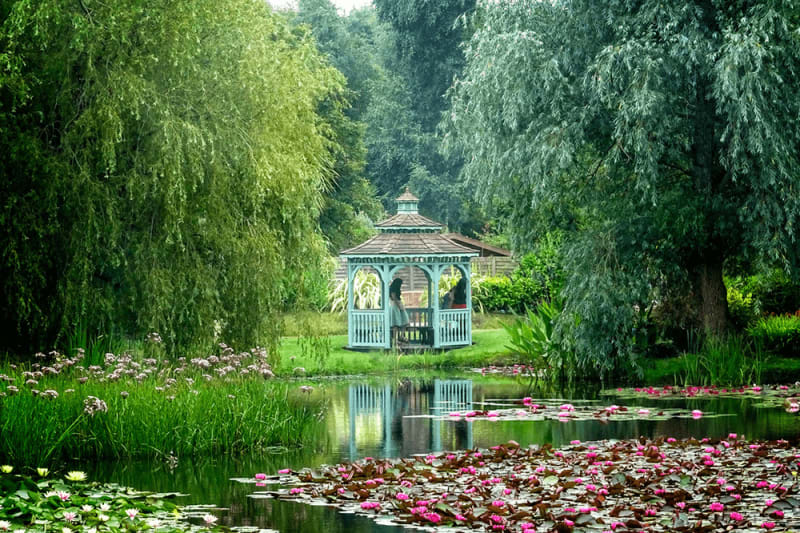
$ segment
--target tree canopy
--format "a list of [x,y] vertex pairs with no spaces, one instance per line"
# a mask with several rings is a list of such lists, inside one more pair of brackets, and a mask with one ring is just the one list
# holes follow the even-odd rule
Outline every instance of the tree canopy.
[[800,20],[793,2],[698,0],[671,3],[654,0],[570,0],[499,2],[482,1],[474,18],[477,29],[465,50],[467,67],[451,92],[452,112],[447,120],[448,146],[465,158],[464,174],[488,203],[495,195],[510,201],[515,236],[520,243],[531,242],[536,233],[557,225],[574,231],[567,241],[566,311],[562,328],[571,328],[577,352],[586,364],[607,371],[635,356],[636,327],[649,310],[670,296],[675,287],[685,287],[702,326],[715,333],[726,328],[726,298],[722,274],[725,261],[744,257],[796,269],[798,262],[797,228],[800,221]]
[[322,102],[341,102],[344,80],[317,51],[311,39],[271,11],[267,3],[242,0],[202,3],[185,0],[150,5],[134,1],[0,1],[2,65],[0,69],[0,221],[3,345],[17,349],[47,347],[82,324],[94,332],[140,335],[157,330],[172,350],[206,344],[218,336],[243,346],[274,338],[273,316],[286,290],[302,276],[288,276],[316,263],[325,251],[316,230],[322,195],[341,133],[318,112]]

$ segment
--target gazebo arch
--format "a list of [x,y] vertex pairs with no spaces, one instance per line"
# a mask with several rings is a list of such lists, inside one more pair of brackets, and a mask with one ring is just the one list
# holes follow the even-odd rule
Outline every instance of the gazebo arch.
[[[408,347],[429,348],[446,348],[472,344],[471,301],[470,279],[471,273],[471,258],[477,256],[477,252],[455,243],[441,234],[444,225],[418,214],[418,199],[406,189],[397,199],[397,214],[377,224],[379,234],[353,248],[340,253],[347,261],[348,289],[348,347],[353,349],[392,348],[389,287],[395,274],[405,267],[417,267],[425,273],[428,284],[428,301],[426,307],[407,307],[410,319]],[[373,267],[381,281],[381,309],[363,310],[355,309],[353,290],[355,273],[365,266]],[[466,309],[440,309],[439,284],[444,271],[453,266],[460,270],[466,282]]]

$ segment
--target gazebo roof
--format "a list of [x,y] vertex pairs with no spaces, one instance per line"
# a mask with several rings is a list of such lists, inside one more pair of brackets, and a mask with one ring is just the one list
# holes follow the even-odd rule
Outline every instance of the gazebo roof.
[[417,208],[419,199],[407,189],[396,199],[398,206],[398,213],[375,225],[381,233],[350,249],[342,251],[340,255],[352,257],[373,257],[468,256],[478,256],[477,251],[454,242],[441,233],[444,225],[419,214]]
[[403,201],[418,202],[420,198],[418,198],[410,192],[409,187],[405,187],[404,191],[400,196],[396,198],[396,201]]
[[396,228],[409,228],[420,229],[441,230],[444,226],[440,223],[432,220],[417,213],[398,213],[374,225],[378,228],[390,230]]
[[340,253],[345,256],[409,256],[444,255],[477,256],[477,252],[469,248],[457,244],[438,233],[381,233],[364,242]]

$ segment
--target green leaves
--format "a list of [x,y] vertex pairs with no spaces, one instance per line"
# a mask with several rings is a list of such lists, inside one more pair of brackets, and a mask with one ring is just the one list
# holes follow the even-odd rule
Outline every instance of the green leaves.
[[579,360],[602,373],[624,373],[636,363],[636,321],[656,303],[694,291],[693,309],[701,325],[719,333],[724,327],[725,307],[724,286],[717,282],[725,259],[746,256],[788,268],[799,263],[795,229],[800,221],[799,92],[800,54],[796,36],[798,21],[793,7],[766,2],[719,5],[707,2],[610,2],[601,4],[580,0],[568,2],[481,2],[473,20],[478,28],[465,50],[468,65],[449,93],[453,109],[446,121],[447,145],[466,160],[464,175],[487,206],[499,197],[510,204],[509,218],[516,242],[529,243],[539,234],[559,226],[567,231],[564,250],[566,273],[564,321],[581,317],[574,331]]
[[[32,344],[48,346],[83,321],[91,332],[139,335],[158,330],[171,350],[208,346],[216,339],[215,328],[224,340],[250,346],[276,339],[272,318],[292,289],[301,290],[302,276],[292,275],[321,262],[325,245],[316,233],[323,189],[345,133],[335,123],[342,106],[343,78],[320,56],[309,36],[295,30],[264,3],[230,0],[226,4],[201,7],[184,0],[144,11],[136,2],[95,3],[17,2],[0,36],[26,89],[26,103],[12,115],[2,115],[0,143],[13,157],[0,167],[4,248],[10,251],[1,264],[7,313],[3,321],[16,331],[3,338],[24,343],[29,334],[45,330]],[[319,110],[322,102],[331,101],[331,112],[323,119]],[[0,86],[4,109],[9,85]]]

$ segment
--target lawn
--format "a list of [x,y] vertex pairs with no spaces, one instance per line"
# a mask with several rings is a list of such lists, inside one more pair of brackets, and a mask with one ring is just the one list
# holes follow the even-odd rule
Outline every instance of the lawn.
[[477,367],[492,365],[511,364],[520,360],[506,346],[509,340],[507,333],[502,329],[473,330],[473,346],[441,352],[429,352],[418,354],[400,354],[390,351],[356,352],[344,349],[347,343],[347,335],[343,334],[324,337],[283,337],[279,348],[280,362],[275,366],[276,374],[282,376],[294,374],[307,376],[368,374],[392,372],[410,369],[431,369]]

